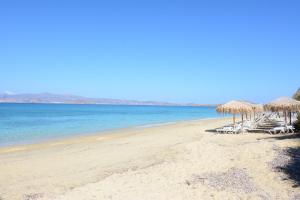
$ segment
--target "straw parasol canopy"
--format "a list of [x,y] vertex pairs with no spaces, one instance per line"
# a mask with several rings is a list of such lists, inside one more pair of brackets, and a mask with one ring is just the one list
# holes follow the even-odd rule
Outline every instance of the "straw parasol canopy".
[[250,107],[251,105],[252,111],[254,114],[255,115],[257,113],[264,112],[264,108],[262,104],[253,103],[248,101],[241,101],[244,103],[249,105]]
[[264,112],[264,108],[262,104],[253,104],[251,105],[253,110],[253,111],[257,113],[260,112]]
[[218,106],[216,110],[219,112],[224,113],[228,113],[233,114],[233,122],[235,125],[235,114],[241,114],[248,113],[252,112],[252,108],[250,104],[242,101],[238,101],[234,100],[229,102]]
[[255,120],[255,118],[257,113],[261,113],[264,112],[264,108],[262,104],[252,104],[253,114]]
[[275,111],[287,111],[294,112],[299,110],[300,108],[300,101],[298,101],[289,97],[281,97],[265,105],[264,107],[266,110]]
[[217,109],[218,112],[234,114],[248,113],[252,111],[252,107],[247,103],[246,102],[233,100],[234,101],[229,101],[229,102],[218,106]]
[[254,108],[256,112],[264,112],[264,108],[262,104],[255,104],[255,107]]
[[295,112],[300,110],[300,101],[298,101],[294,99],[287,97],[281,97],[265,105],[264,108],[273,112],[278,112],[282,111],[284,113],[285,117],[285,123],[287,123],[287,113],[289,113],[290,115],[290,122],[291,124],[291,112]]

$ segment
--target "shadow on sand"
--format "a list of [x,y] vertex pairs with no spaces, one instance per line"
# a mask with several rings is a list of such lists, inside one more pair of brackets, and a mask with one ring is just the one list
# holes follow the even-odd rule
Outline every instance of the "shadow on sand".
[[[286,178],[294,182],[294,186],[292,187],[299,187],[300,185],[300,147],[299,145],[298,147],[291,147],[284,149],[278,153],[288,157],[288,162],[283,165],[279,165],[275,167],[277,172],[278,171],[283,172],[286,176]],[[280,135],[272,137],[268,137],[259,139],[257,140],[269,139],[284,140],[289,139],[293,139],[298,140],[299,144],[300,145],[300,134],[298,133],[299,134]]]
[[216,129],[207,129],[209,130],[205,130],[205,132],[217,133]]
[[299,143],[300,141],[300,133],[294,133],[296,134],[291,134],[283,135],[279,134],[281,135],[277,134],[279,135],[275,135],[272,137],[267,137],[258,139],[258,140],[269,139],[283,140],[288,139],[299,139]]
[[294,187],[299,187],[300,185],[300,147],[295,147],[291,148],[287,148],[285,153],[290,157],[290,160],[287,165],[279,167],[279,171],[280,170],[285,173],[290,180],[294,181]]
[[[294,183],[294,187],[299,187],[300,185],[300,146],[298,147],[292,147],[282,150],[281,154],[283,154],[289,158],[287,163],[283,165],[276,166],[276,171],[278,171],[282,172],[287,176],[286,178],[293,181]],[[271,139],[282,140],[291,139],[295,139],[299,141],[299,146],[300,144],[300,133],[296,133],[298,134],[279,135],[268,137],[258,139],[258,140]],[[216,129],[210,129],[204,131],[208,132],[216,133]]]

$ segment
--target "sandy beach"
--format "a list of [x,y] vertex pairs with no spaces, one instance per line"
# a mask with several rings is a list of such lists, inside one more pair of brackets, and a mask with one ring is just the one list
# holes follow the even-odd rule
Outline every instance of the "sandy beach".
[[107,200],[149,200],[218,199],[300,199],[299,179],[290,176],[284,169],[287,163],[291,164],[292,161],[285,149],[295,150],[300,148],[299,138],[291,135],[274,135],[250,133],[236,135],[230,134],[216,134],[206,130],[210,130],[231,123],[232,118],[224,118],[182,122],[154,127],[130,129],[115,131],[110,134],[100,134],[48,142],[39,144],[0,148],[0,200],[35,200],[39,199],[48,200]]

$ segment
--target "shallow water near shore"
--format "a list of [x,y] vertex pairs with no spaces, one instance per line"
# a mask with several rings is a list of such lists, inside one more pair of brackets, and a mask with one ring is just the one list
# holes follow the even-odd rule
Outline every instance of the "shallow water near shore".
[[137,106],[115,105],[79,105],[57,104],[0,104],[0,146],[7,146],[23,144],[28,144],[52,139],[56,139],[105,131],[123,128],[153,126],[158,124],[175,122],[187,120],[211,118],[220,117],[220,114],[216,113],[215,107],[198,107],[176,106]]

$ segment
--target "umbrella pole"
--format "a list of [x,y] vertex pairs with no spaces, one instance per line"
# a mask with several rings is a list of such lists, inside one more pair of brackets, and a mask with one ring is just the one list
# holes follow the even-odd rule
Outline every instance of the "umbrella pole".
[[242,115],[242,126],[243,124],[244,118],[242,113]]
[[[242,132],[244,132],[243,128],[244,116],[242,112],[242,127],[241,125],[242,129]],[[246,115],[247,115],[247,114],[246,113]]]
[[289,112],[290,124],[291,126],[292,123],[292,119],[291,121],[292,116],[292,112]]
[[285,109],[284,111],[285,123],[286,126],[287,124],[287,114]]
[[233,123],[235,127],[235,114],[233,114]]

